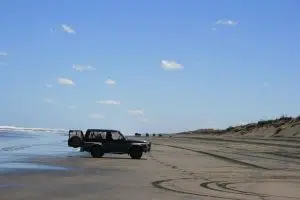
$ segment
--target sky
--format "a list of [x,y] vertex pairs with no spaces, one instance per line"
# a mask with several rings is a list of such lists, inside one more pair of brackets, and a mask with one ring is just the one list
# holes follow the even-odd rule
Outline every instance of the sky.
[[25,1],[9,0],[0,0],[0,89],[1,93],[0,112],[0,125],[9,126],[77,129],[96,128],[109,128],[118,129],[124,133],[145,132],[173,132],[206,128],[225,128],[230,126],[279,116],[283,114],[295,116],[300,114],[300,95],[299,91],[300,81],[300,2],[296,0],[249,0],[245,1],[233,0],[216,1],[212,0],[174,0],[154,1],[137,0],[119,1],[115,0],[91,1],[76,0],[50,1],[29,0]]

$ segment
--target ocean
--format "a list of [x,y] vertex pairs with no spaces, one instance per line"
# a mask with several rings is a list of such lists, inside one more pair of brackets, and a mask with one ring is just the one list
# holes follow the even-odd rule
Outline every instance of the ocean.
[[79,149],[76,149],[68,147],[67,142],[68,137],[66,132],[56,132],[22,131],[0,131],[0,173],[15,171],[42,170],[64,170],[64,167],[45,165],[32,162],[35,158],[44,157],[62,157],[73,156],[77,154],[80,154]]

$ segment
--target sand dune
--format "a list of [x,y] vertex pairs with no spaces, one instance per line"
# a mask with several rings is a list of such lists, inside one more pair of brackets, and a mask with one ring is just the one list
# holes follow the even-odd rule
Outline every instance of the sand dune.
[[193,135],[191,136],[200,135],[220,136],[231,137],[237,137],[241,136],[252,137],[276,137],[280,138],[285,137],[300,137],[300,117],[280,117],[280,118],[268,120],[262,120],[255,123],[251,123],[237,126],[232,126],[222,130],[214,129],[201,129],[193,131],[177,133],[177,135]]

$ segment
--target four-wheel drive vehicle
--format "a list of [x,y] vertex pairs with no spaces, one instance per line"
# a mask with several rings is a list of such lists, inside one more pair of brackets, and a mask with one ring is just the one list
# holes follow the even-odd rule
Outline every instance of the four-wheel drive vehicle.
[[132,159],[141,159],[143,152],[150,152],[151,148],[151,142],[143,140],[130,139],[125,137],[121,132],[117,130],[101,129],[88,129],[85,134],[80,130],[69,130],[68,146],[75,148],[79,148],[80,147],[82,151],[90,152],[92,157],[97,158],[102,157],[105,153],[124,154],[129,154]]

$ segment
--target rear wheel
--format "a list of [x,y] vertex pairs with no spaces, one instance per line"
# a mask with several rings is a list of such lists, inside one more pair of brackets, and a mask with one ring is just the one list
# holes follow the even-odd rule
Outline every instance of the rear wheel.
[[103,148],[101,146],[97,145],[93,146],[92,145],[90,152],[91,152],[91,156],[94,158],[101,158],[104,154]]
[[131,158],[134,159],[141,159],[143,152],[140,148],[136,147],[133,147],[130,152],[131,153],[129,153]]

